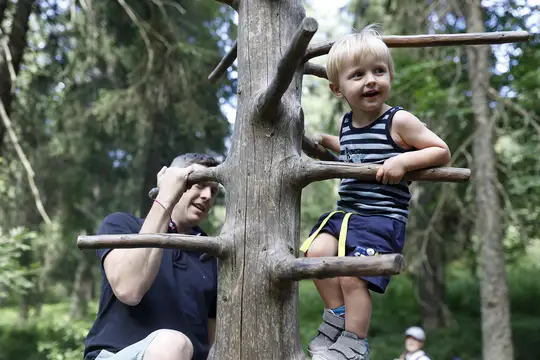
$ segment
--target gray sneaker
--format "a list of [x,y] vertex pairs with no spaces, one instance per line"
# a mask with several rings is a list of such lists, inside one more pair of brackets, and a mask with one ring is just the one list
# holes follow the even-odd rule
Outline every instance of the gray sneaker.
[[347,331],[343,331],[337,341],[328,348],[328,350],[316,354],[312,358],[312,360],[369,360],[369,350],[367,341],[360,339],[354,334]]
[[310,342],[308,346],[308,352],[311,357],[318,353],[326,351],[339,337],[344,329],[345,319],[342,317],[335,315],[332,311],[325,309],[322,317],[323,321],[318,328],[318,333]]

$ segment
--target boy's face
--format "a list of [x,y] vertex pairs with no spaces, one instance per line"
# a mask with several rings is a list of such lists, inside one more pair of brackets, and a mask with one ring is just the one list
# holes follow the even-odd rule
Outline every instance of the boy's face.
[[376,59],[372,56],[367,56],[363,60],[355,62],[351,59],[345,63],[339,74],[339,85],[330,84],[331,89],[338,98],[344,97],[347,100],[353,111],[371,112],[378,111],[388,98],[390,93],[391,85],[391,78],[388,66],[386,62]]
[[405,342],[405,347],[407,351],[412,353],[422,349],[424,343],[416,339],[411,336],[407,336]]
[[[178,214],[179,222],[180,223],[185,226],[194,226],[200,223],[207,215],[213,204],[219,188],[219,184],[215,182],[204,182],[193,185],[184,193],[175,207],[174,212]],[[194,170],[203,169],[207,167],[199,164],[191,164]]]

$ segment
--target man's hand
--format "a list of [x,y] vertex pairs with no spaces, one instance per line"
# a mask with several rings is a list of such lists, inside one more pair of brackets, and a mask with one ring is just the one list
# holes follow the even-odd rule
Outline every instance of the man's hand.
[[179,200],[185,191],[186,189],[186,184],[188,176],[193,171],[193,167],[189,166],[185,168],[169,167],[170,168],[164,166],[157,175],[157,183],[161,200],[170,205],[175,205]]
[[400,160],[399,155],[387,159],[377,172],[376,179],[384,184],[398,184],[406,173],[405,164]]

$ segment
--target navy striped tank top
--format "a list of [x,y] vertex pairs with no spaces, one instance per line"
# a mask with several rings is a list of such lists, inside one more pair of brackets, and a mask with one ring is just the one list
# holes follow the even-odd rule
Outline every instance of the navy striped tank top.
[[[341,179],[339,194],[340,198],[337,203],[338,210],[357,213],[361,215],[371,215],[386,216],[406,222],[408,218],[408,207],[411,196],[408,186],[408,182],[402,180],[398,185],[384,184],[375,180],[371,182],[360,181],[355,179]],[[390,133],[390,127],[394,114],[404,108],[400,107],[392,107],[368,126],[361,128],[353,127],[352,122],[352,113],[348,113],[344,117],[340,131],[340,161],[344,162],[381,164],[387,159],[407,151],[396,144],[393,140]]]

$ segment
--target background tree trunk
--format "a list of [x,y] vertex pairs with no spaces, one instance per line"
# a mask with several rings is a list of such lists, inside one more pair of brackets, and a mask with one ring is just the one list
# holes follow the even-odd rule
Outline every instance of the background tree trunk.
[[95,257],[95,253],[91,250],[81,252],[80,260],[76,271],[73,285],[71,306],[70,309],[70,317],[73,319],[77,319],[84,318],[88,313],[88,304],[91,299],[92,291],[91,292],[93,278],[92,269],[93,261]]
[[[500,203],[496,186],[497,177],[496,170],[496,162],[493,145],[494,124],[489,112],[487,90],[489,86],[489,71],[490,65],[488,59],[489,45],[467,47],[469,70],[469,76],[472,93],[472,106],[476,122],[477,128],[473,144],[473,153],[475,164],[476,204],[478,210],[476,224],[476,232],[480,242],[478,258],[481,299],[482,327],[483,341],[483,360],[506,360],[513,359],[513,347],[511,334],[510,313],[504,255],[502,247],[502,232],[500,210]],[[485,31],[482,12],[481,1],[467,0],[467,32],[481,32]]]
[[[19,74],[20,66],[27,43],[26,38],[29,20],[35,0],[19,0],[17,2],[14,16],[8,43],[9,55],[11,59],[7,58],[3,46],[0,50],[0,101],[2,101],[7,114],[10,114],[12,98],[12,76]],[[3,145],[4,135],[6,130],[4,126],[0,126],[0,154],[3,154]],[[0,1],[0,21],[3,16],[8,2]]]

